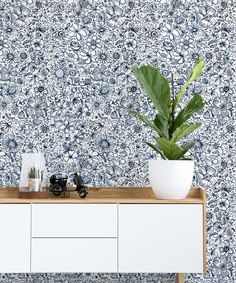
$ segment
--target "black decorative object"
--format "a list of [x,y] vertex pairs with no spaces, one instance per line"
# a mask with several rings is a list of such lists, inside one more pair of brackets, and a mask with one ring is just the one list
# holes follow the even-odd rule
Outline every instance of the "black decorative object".
[[82,177],[76,173],[74,175],[73,181],[76,186],[76,191],[80,194],[78,195],[82,198],[85,198],[86,197],[88,193],[87,191],[87,187],[85,186],[84,185]]
[[75,173],[73,178],[73,182],[76,186],[75,190],[68,189],[67,184],[68,176],[57,175],[55,174],[50,177],[50,190],[53,194],[55,196],[60,196],[61,193],[65,193],[64,194],[69,191],[76,191],[78,192],[80,197],[83,198],[85,198],[86,197],[88,193],[87,191],[87,187],[85,186],[84,185],[82,177],[76,173]]
[[61,193],[67,191],[67,181],[68,177],[66,176],[56,175],[52,175],[50,178],[50,190],[55,196],[59,196]]

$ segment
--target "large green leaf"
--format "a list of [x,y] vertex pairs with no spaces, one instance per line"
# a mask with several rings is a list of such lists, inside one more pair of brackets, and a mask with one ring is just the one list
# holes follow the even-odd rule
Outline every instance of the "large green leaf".
[[193,141],[191,142],[189,142],[181,146],[181,147],[183,151],[182,150],[183,155],[196,143]]
[[182,148],[175,143],[171,141],[164,138],[162,138],[158,137],[157,139],[156,137],[156,141],[158,145],[163,152],[167,159],[172,160],[178,160],[183,156],[183,152]]
[[182,139],[183,138],[194,131],[196,129],[201,126],[202,123],[195,123],[193,124],[183,124],[175,130],[175,131],[172,135],[171,141],[175,142]]
[[159,133],[160,137],[164,137],[168,139],[169,139],[168,125],[168,121],[163,118],[160,114],[157,114],[155,117],[154,121],[153,121],[156,127],[160,130],[161,134],[160,135]]
[[148,142],[145,143],[149,146],[155,151],[161,155],[163,159],[167,159],[165,156],[158,147]]
[[205,67],[205,63],[203,59],[198,59],[196,62],[194,67],[188,79],[181,89],[180,90],[176,96],[174,101],[173,104],[173,109],[177,108],[176,107],[179,103],[188,86],[199,77],[202,73]]
[[148,126],[159,134],[159,135],[163,133],[155,126],[156,125],[144,116],[142,115],[137,111],[129,109],[128,112],[131,115],[137,117],[137,118]]
[[198,94],[197,94],[193,96],[193,97],[188,103],[179,113],[174,121],[172,131],[173,133],[179,127],[195,113],[203,108],[204,104],[202,97]]
[[172,141],[168,140],[167,139],[158,137],[157,139],[156,137],[156,141],[160,149],[163,153],[166,158],[167,159],[171,160],[175,160],[184,159],[184,154],[193,146],[195,142],[189,142],[181,146],[178,145]]
[[168,80],[163,76],[159,70],[159,69],[149,65],[144,65],[140,67],[132,66],[132,71],[136,77],[140,84],[147,94],[151,99],[154,104],[155,107],[162,117],[168,120],[169,114],[170,93],[170,89]]

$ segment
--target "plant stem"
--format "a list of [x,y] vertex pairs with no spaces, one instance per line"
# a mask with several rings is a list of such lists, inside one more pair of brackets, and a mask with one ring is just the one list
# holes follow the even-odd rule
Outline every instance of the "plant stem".
[[171,91],[172,95],[171,102],[171,107],[170,105],[171,109],[170,115],[169,126],[169,136],[171,140],[172,134],[172,128],[174,120],[174,102],[175,98],[174,83],[174,77],[172,72],[171,77]]
[[171,81],[172,95],[172,106],[171,104],[172,108],[171,114],[172,116],[172,120],[174,120],[174,104],[173,103],[175,99],[175,95],[174,84],[174,79],[173,72],[171,76]]

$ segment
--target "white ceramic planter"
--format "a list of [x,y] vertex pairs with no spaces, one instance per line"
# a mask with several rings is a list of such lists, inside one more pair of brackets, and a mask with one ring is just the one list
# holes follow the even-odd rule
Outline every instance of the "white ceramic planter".
[[149,160],[149,175],[150,183],[154,193],[158,199],[185,199],[191,187],[193,177],[194,167],[194,160],[163,160]]

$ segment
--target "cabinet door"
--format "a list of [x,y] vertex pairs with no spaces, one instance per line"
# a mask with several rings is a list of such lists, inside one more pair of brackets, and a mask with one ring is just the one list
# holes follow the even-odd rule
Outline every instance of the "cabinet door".
[[117,272],[117,239],[113,238],[42,238],[32,238],[32,272]]
[[0,236],[0,273],[21,272],[30,272],[30,205],[26,204],[0,204],[0,225],[1,229]]
[[188,272],[199,273],[203,272],[203,208],[201,204],[139,204],[129,205],[129,204],[119,205],[119,228],[118,232],[119,262],[118,266],[119,272],[158,272],[162,273],[169,272],[177,272],[184,273]]

